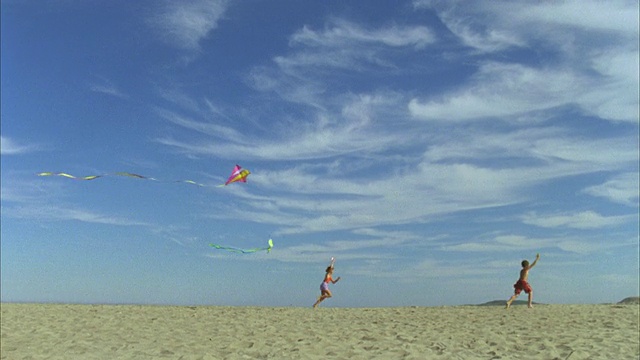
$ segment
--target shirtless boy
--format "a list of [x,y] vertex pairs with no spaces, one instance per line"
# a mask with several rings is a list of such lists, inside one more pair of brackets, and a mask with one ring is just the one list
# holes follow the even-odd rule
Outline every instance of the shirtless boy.
[[532,303],[533,291],[531,287],[527,281],[529,273],[529,270],[535,266],[541,255],[537,254],[536,259],[530,266],[528,260],[523,260],[521,264],[522,268],[519,279],[514,285],[514,294],[506,303],[507,310],[511,305],[511,304],[519,295],[523,289],[528,295],[528,308],[533,308]]

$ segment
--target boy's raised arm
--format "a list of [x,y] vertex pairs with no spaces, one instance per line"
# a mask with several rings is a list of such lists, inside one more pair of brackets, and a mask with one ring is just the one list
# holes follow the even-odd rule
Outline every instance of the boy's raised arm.
[[535,266],[540,257],[540,256],[539,252],[536,256],[536,258],[534,262],[528,267],[531,268]]

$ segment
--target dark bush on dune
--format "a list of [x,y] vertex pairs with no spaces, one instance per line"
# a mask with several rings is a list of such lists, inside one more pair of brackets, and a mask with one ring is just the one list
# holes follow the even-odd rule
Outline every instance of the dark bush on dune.
[[618,302],[618,304],[627,305],[640,305],[640,297],[628,297]]

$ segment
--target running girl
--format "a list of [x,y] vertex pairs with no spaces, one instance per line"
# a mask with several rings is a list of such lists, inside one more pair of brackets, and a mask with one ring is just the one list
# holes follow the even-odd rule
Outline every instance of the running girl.
[[320,286],[321,294],[318,298],[316,302],[314,303],[313,308],[315,308],[324,300],[333,296],[328,286],[330,282],[334,284],[340,280],[340,276],[334,280],[332,277],[333,271],[333,260],[332,264],[326,268],[326,273],[323,281]]

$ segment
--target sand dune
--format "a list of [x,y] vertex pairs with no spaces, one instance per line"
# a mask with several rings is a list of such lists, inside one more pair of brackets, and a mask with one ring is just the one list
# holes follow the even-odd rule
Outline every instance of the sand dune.
[[0,359],[326,359],[570,359],[636,359],[640,356],[639,331],[639,305],[539,305],[532,309],[520,306],[506,310],[502,307],[484,306],[371,308],[318,308],[213,307],[140,306],[29,304],[2,304]]

